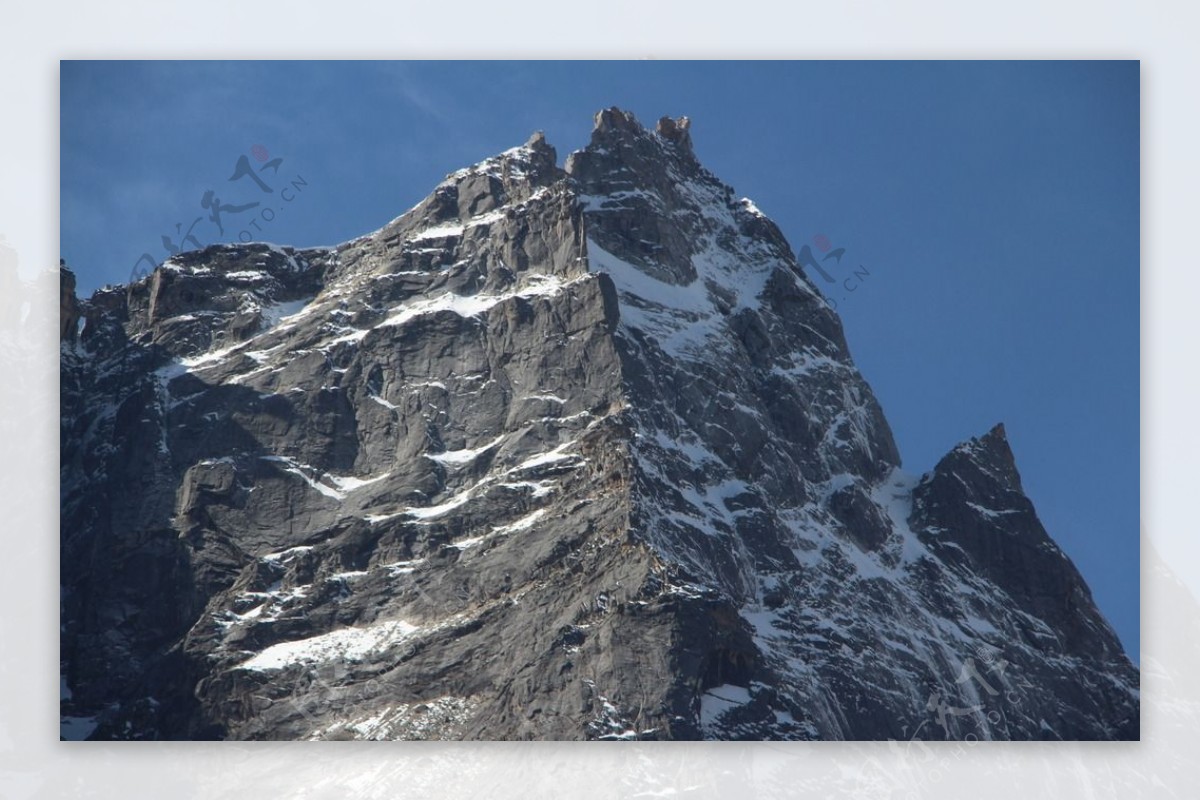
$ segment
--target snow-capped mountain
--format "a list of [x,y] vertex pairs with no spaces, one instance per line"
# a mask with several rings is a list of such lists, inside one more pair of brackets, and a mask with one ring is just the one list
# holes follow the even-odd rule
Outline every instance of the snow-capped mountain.
[[258,244],[213,247],[176,257],[142,280],[77,301],[64,271],[62,370],[62,635],[64,736],[104,738],[406,739],[1137,739],[1138,675],[1074,566],[1043,529],[1021,483],[1002,425],[956,447],[925,476],[905,473],[883,412],[849,354],[838,316],[806,277],[775,223],[697,163],[686,117],[646,130],[626,111],[600,112],[590,143],[560,166],[543,136],[447,177],[425,200],[378,231],[334,248],[305,250]]

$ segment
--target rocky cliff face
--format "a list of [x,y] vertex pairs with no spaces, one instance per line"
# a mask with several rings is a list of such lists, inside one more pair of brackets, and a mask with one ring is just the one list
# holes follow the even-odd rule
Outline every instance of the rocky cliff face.
[[904,474],[886,419],[849,355],[838,318],[800,269],[778,227],[696,162],[686,117],[648,129],[616,108],[599,113],[591,143],[560,167],[543,137],[449,176],[427,199],[378,231],[330,250],[221,245],[175,258],[135,285],[102,290],[76,308],[87,319],[77,341],[65,321],[62,354],[62,632],[64,736],[108,738],[354,739],[447,738],[1125,739],[1138,737],[1138,677],[1072,564],[1045,533],[1022,487],[1001,426],[954,449],[926,476]]

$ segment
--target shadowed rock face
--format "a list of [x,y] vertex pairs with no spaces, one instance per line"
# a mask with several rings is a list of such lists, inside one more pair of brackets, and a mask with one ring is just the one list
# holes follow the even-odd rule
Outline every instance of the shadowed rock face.
[[78,324],[81,316],[79,303],[75,294],[76,278],[73,272],[66,266],[65,261],[60,260],[60,341],[66,343],[74,342],[78,334]]
[[78,307],[87,320],[78,343],[65,335],[62,353],[62,648],[71,730],[102,738],[359,739],[406,738],[1013,738],[1114,739],[1138,736],[1138,676],[1069,560],[1049,539],[1024,493],[1002,427],[956,448],[923,478],[903,473],[891,432],[871,391],[852,363],[837,316],[802,272],[777,226],[698,164],[687,119],[664,119],[650,132],[625,111],[600,112],[591,143],[560,167],[544,136],[447,177],[428,198],[377,232],[329,250],[219,245],[175,258],[133,286],[101,290]]

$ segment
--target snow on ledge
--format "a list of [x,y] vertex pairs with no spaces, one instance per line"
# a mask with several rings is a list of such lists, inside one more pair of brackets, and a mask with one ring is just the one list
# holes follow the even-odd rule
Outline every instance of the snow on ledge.
[[237,667],[243,669],[257,671],[280,670],[292,665],[325,662],[337,660],[348,661],[358,661],[383,652],[393,645],[406,639],[420,628],[405,621],[396,620],[377,623],[365,627],[339,629],[304,639],[280,643],[270,646]]

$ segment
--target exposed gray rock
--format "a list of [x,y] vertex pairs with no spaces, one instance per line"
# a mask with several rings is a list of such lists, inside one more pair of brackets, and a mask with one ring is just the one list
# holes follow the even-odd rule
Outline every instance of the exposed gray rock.
[[600,112],[590,144],[559,166],[544,136],[447,177],[426,200],[374,233],[329,250],[222,245],[178,256],[132,286],[98,291],[87,303],[83,336],[62,349],[62,645],[71,729],[99,738],[357,739],[372,738],[1009,738],[1118,739],[1138,736],[1138,676],[1069,560],[1048,538],[1023,492],[1002,428],[954,449],[927,477],[907,476],[881,408],[850,358],[839,319],[802,271],[777,226],[697,163],[686,118],[665,118],[650,132],[625,111]]

